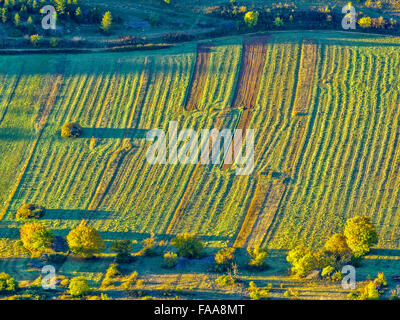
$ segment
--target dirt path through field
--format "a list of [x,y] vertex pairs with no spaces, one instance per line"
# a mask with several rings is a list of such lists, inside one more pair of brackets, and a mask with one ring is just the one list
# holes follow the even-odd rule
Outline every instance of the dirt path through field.
[[189,111],[198,109],[200,102],[205,90],[205,85],[207,78],[210,59],[210,53],[212,49],[211,45],[203,44],[198,44],[197,49],[196,60],[193,77],[191,82],[189,86],[189,91],[187,99],[185,106],[185,109]]

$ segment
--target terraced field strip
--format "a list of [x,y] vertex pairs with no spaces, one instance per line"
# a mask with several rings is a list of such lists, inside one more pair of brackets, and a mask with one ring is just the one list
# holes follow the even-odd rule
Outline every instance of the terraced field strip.
[[100,139],[100,138],[95,135],[101,134],[107,122],[110,115],[111,105],[114,100],[114,96],[116,92],[115,88],[118,82],[120,71],[118,67],[119,63],[117,63],[117,67],[112,77],[110,82],[108,83],[108,87],[106,90],[107,94],[105,98],[94,128],[93,131],[93,135],[90,141],[90,147],[91,149],[95,148]]
[[[259,178],[256,190],[242,226],[234,243],[234,247],[239,247],[261,245],[267,234],[288,188],[283,177],[270,182],[270,185],[265,188],[265,184]],[[302,150],[305,132],[308,120],[304,118],[303,113],[307,112],[310,104],[314,75],[316,67],[317,45],[307,41],[303,41],[299,70],[299,76],[296,88],[295,105],[299,111],[292,114],[298,118],[294,118],[294,131],[288,143],[286,157],[288,157],[287,166],[284,175],[293,176],[297,167],[296,162],[300,159],[298,153]]]
[[128,141],[131,139],[130,130],[137,129],[140,120],[140,116],[144,101],[144,98],[147,91],[148,83],[150,77],[151,63],[146,57],[144,67],[139,80],[139,87],[137,91],[133,106],[132,106],[125,132],[120,146],[111,156],[102,175],[94,195],[88,207],[89,212],[90,211],[96,210],[99,206],[113,181],[124,158],[131,148]]
[[202,43],[204,44],[198,44],[197,49],[196,60],[193,77],[191,82],[187,99],[185,106],[185,109],[189,111],[197,109],[205,90],[205,86],[207,78],[209,65],[210,61],[210,53],[212,49],[212,46]]
[[[0,214],[0,221],[4,215],[7,211],[20,185],[20,183],[35,151],[45,126],[50,113],[56,100],[62,84],[64,80],[64,75],[62,74],[56,73],[52,80],[53,85],[48,87],[50,88],[46,101],[40,111],[35,121],[36,125],[37,132],[37,136],[32,145],[30,152],[26,155],[26,159],[14,186],[11,191],[2,211]],[[57,71],[64,72],[65,68],[65,63],[64,62],[62,66],[58,64]]]
[[17,88],[20,82],[22,75],[22,74],[24,67],[25,62],[23,62],[19,73],[16,77],[16,79],[13,85],[11,92],[8,97],[6,101],[5,106],[3,109],[1,114],[0,115],[0,126],[3,121],[5,116],[6,116],[8,109],[8,107],[14,96],[16,88]]
[[[251,120],[252,114],[251,110],[255,107],[266,59],[267,43],[269,37],[265,36],[260,37],[251,37],[243,39],[243,48],[241,64],[238,80],[233,102],[233,108],[244,108],[236,129],[243,129],[243,137]],[[228,149],[228,154],[234,154],[234,150],[239,146],[234,146],[233,142]],[[221,170],[225,170],[230,168],[232,164],[225,164],[225,160]]]
[[256,221],[258,215],[261,211],[268,194],[272,186],[270,182],[264,177],[259,177],[256,188],[249,207],[242,225],[233,245],[234,248],[244,247]]
[[[189,203],[195,190],[198,186],[197,184],[200,178],[204,171],[204,166],[199,162],[195,167],[188,182],[187,186],[183,195],[178,205],[165,233],[166,235],[174,234],[185,211],[185,210]],[[224,122],[224,116],[217,116],[214,122],[214,128],[220,129]],[[210,145],[210,150],[212,150],[212,145]]]

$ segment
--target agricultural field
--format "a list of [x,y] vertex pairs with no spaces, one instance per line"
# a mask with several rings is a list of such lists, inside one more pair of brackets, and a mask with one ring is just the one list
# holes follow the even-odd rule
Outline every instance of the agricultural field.
[[[161,252],[174,251],[170,241],[180,233],[197,234],[204,242],[208,259],[222,248],[237,248],[240,285],[227,288],[215,284],[218,274],[210,272],[210,261],[206,258],[194,260],[172,270],[161,269],[162,257],[141,257],[125,267],[126,272],[137,271],[143,283],[141,290],[153,297],[195,299],[248,299],[247,284],[253,280],[260,288],[271,284],[270,298],[285,298],[284,292],[290,287],[300,299],[346,299],[348,292],[337,283],[308,280],[289,276],[290,264],[285,260],[287,251],[300,244],[314,250],[322,247],[329,237],[343,230],[346,220],[355,216],[368,216],[377,230],[379,240],[357,269],[361,282],[384,271],[389,286],[382,297],[389,298],[399,276],[400,216],[400,158],[399,135],[400,71],[399,38],[374,35],[314,31],[310,32],[272,32],[188,42],[164,50],[81,54],[39,54],[0,57],[0,271],[10,274],[25,285],[39,276],[40,270],[30,267],[29,253],[21,246],[19,229],[26,222],[16,218],[16,211],[25,203],[35,203],[47,208],[40,222],[57,236],[64,237],[83,221],[100,232],[107,248],[93,261],[83,261],[71,255],[57,267],[57,274],[69,277],[84,275],[96,292],[106,292],[112,298],[133,298],[115,287],[102,286],[105,271],[114,260],[110,245],[115,239],[131,239],[137,252],[142,240],[154,235]],[[154,127],[167,133],[173,120],[180,131],[187,128],[199,132],[203,129],[254,130],[254,170],[248,175],[236,175],[239,163],[228,164],[176,163],[152,164],[146,159],[150,143],[145,136]],[[246,249],[256,246],[266,247],[269,251],[267,270],[255,272],[241,267],[246,264]],[[83,134],[77,138],[63,139],[60,134],[61,125],[71,121],[79,122]],[[227,150],[239,148],[232,142]]]

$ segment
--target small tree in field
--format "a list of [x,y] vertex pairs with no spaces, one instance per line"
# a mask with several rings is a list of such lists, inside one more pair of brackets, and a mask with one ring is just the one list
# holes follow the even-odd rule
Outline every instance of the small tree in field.
[[82,132],[82,128],[81,127],[78,123],[74,122],[68,122],[64,124],[61,129],[61,136],[64,138],[75,138],[80,136]]
[[204,246],[201,240],[198,236],[185,233],[187,234],[179,234],[176,238],[172,240],[172,245],[176,247],[178,251],[178,255],[181,256],[188,258],[200,258],[203,252]]
[[18,219],[38,219],[44,216],[45,212],[45,208],[39,205],[27,203],[25,203],[17,210],[16,217]]
[[124,240],[115,240],[112,244],[110,248],[110,250],[117,253],[115,260],[118,263],[130,262],[132,259],[132,257],[130,253],[132,249],[132,241],[128,239]]
[[70,233],[66,236],[69,247],[73,253],[79,256],[86,258],[91,258],[94,254],[102,252],[105,248],[104,242],[97,230],[85,224],[87,223],[82,221],[79,225],[69,232]]
[[31,222],[23,225],[20,229],[20,237],[24,247],[29,251],[30,251],[33,256],[39,255],[45,251],[50,246],[54,239],[54,238],[50,231],[46,228],[39,222]]
[[250,11],[246,13],[244,17],[244,20],[246,24],[249,28],[252,28],[256,26],[258,22],[258,18],[259,14],[257,11]]
[[101,22],[101,28],[104,32],[108,33],[111,29],[112,25],[112,16],[110,11],[107,11],[104,15]]
[[85,296],[90,290],[89,284],[85,277],[81,276],[79,276],[71,279],[69,285],[69,291],[72,296]]
[[356,216],[351,218],[346,221],[344,232],[344,236],[346,237],[346,241],[350,249],[352,250],[354,257],[359,258],[363,256],[369,252],[370,248],[378,242],[378,235],[375,227],[373,226],[369,217]]

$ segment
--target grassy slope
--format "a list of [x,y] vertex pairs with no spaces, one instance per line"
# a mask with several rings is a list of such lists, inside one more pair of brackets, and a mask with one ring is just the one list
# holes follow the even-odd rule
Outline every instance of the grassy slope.
[[[355,214],[370,214],[381,231],[380,247],[398,247],[397,222],[400,213],[397,206],[399,181],[397,171],[399,161],[397,120],[398,84],[398,58],[395,54],[396,47],[387,40],[359,38],[359,46],[349,46],[342,34],[315,34],[295,35],[282,32],[269,41],[260,92],[250,127],[256,129],[256,170],[250,177],[236,177],[233,171],[221,172],[218,167],[205,167],[176,231],[197,232],[220,245],[232,243],[247,209],[254,190],[258,172],[269,166],[278,171],[287,168],[286,152],[297,121],[291,115],[301,39],[312,37],[319,38],[319,53],[312,91],[312,102],[307,120],[306,143],[302,153],[297,155],[298,167],[266,241],[273,249],[292,246],[298,240],[307,238],[310,244],[316,245],[342,226],[346,218]],[[50,58],[50,67],[64,62],[66,67],[61,88],[35,151],[2,222],[4,236],[17,237],[16,228],[21,224],[13,219],[13,212],[25,201],[38,202],[50,209],[43,221],[50,227],[64,234],[83,218],[91,218],[91,223],[103,232],[106,239],[127,236],[140,238],[151,232],[163,235],[190,178],[194,165],[149,166],[145,159],[147,145],[143,139],[134,139],[135,148],[125,157],[111,190],[101,203],[98,212],[86,212],[104,170],[112,153],[121,146],[121,142],[144,66],[144,55],[132,54],[26,57],[28,68],[22,71],[23,76],[11,102],[9,111],[22,106],[18,99],[26,99],[23,111],[7,114],[0,128],[9,132],[13,122],[26,126],[24,138],[2,139],[2,157],[20,157],[14,161],[2,161],[0,169],[10,176],[1,183],[3,202],[15,182],[21,161],[36,133],[32,128],[36,110],[26,97],[32,97],[33,106],[41,103],[39,88],[50,81],[51,68],[43,65]],[[194,46],[181,47],[185,52],[169,51],[149,56],[151,63],[150,79],[139,121],[139,129],[162,128],[166,130],[170,120],[178,120],[180,128],[188,127],[197,128],[209,127],[220,111],[230,105],[238,70],[240,43],[231,41],[228,46],[217,46],[212,54],[209,72],[200,111],[183,112],[183,100],[195,62]],[[77,119],[85,128],[83,137],[76,140],[62,140],[58,135],[60,124]],[[11,79],[4,88],[3,101],[14,83],[10,66],[22,67],[19,58],[3,57],[0,69],[3,76]],[[237,118],[232,112],[223,125],[232,128]],[[108,128],[101,139],[100,130],[92,130],[96,123]],[[89,148],[92,135],[98,138],[94,149]]]

